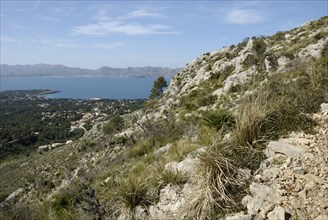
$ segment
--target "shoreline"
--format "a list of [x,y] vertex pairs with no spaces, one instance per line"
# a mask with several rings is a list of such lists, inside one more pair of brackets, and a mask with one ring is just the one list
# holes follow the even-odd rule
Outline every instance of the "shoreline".
[[[14,79],[18,79],[35,78],[59,78],[76,77],[86,77],[84,78],[93,77],[105,77],[122,78],[130,78],[134,79],[143,78],[156,78],[159,76],[146,76],[148,75],[143,76],[139,76],[123,75],[71,75],[66,75],[60,76],[54,75],[52,76],[1,76],[1,79],[7,80]],[[163,76],[166,78],[172,78],[175,76]]]
[[60,91],[56,90],[52,90],[48,89],[50,90],[46,89],[48,90],[44,90],[39,93],[35,94],[38,96],[42,96],[51,94],[60,93]]

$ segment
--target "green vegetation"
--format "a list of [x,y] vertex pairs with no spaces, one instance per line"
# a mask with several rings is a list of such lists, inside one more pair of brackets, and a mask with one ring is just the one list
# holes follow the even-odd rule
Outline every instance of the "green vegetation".
[[262,39],[253,37],[253,46],[252,48],[254,52],[253,54],[249,54],[246,58],[243,63],[245,68],[248,68],[252,66],[256,66],[257,70],[260,72],[266,69],[265,68],[264,60],[266,56],[265,52],[267,47],[266,42]]
[[73,206],[75,202],[73,198],[69,195],[65,194],[59,194],[55,195],[51,202],[51,210],[53,211],[52,215],[54,218],[55,219],[72,220],[73,218],[72,214],[71,214],[70,210]]
[[118,132],[122,130],[124,126],[124,121],[122,117],[118,115],[115,115],[110,119],[108,123],[103,126],[103,132],[106,134],[112,134],[110,133]]
[[204,114],[203,119],[205,124],[208,126],[215,128],[216,130],[220,130],[223,126],[232,127],[234,124],[235,120],[231,113],[228,111],[224,109],[220,109],[213,111],[209,111],[205,113]]
[[163,94],[163,89],[168,86],[167,83],[167,82],[163,76],[159,76],[161,77],[158,77],[158,79],[154,81],[153,88],[151,90],[151,94],[149,98],[151,99],[160,98]]
[[[84,134],[84,130],[77,125],[75,129],[71,129],[71,124],[78,121],[89,112],[91,119],[100,119],[104,120],[109,117],[115,114],[121,114],[136,110],[142,107],[144,100],[85,100],[63,99],[46,99],[37,95],[45,90],[29,90],[27,91],[5,91],[0,93],[0,160],[4,159],[9,156],[21,154],[25,152],[27,155],[38,146],[58,142],[63,142],[67,140],[73,140],[79,138]],[[91,128],[94,123],[90,120],[84,120],[84,128]]]
[[158,177],[157,175],[159,185],[164,186],[168,185],[166,184],[171,184],[177,186],[178,186],[187,182],[187,176],[183,173],[180,171],[171,167],[165,169],[165,165],[163,164],[158,164],[157,167],[156,172],[158,173]]
[[[124,179],[119,183],[119,187],[118,196],[120,200],[123,204],[129,211],[134,212],[135,208],[139,205],[149,205],[151,202],[152,198],[148,194],[148,190],[147,179],[143,176],[134,176],[132,175],[128,177],[126,178],[128,179]],[[135,214],[131,214],[132,218]]]
[[236,180],[237,172],[237,167],[234,166],[231,160],[223,156],[218,147],[211,147],[207,152],[200,156],[200,162],[198,171],[199,175],[198,180],[199,178],[198,188],[194,200],[190,203],[189,212],[190,217],[194,217],[202,219],[211,218],[209,219],[215,218],[215,214],[216,215],[224,210],[227,211],[228,207],[234,204],[231,193],[233,192],[240,195],[245,194],[240,190],[232,190],[242,185]]

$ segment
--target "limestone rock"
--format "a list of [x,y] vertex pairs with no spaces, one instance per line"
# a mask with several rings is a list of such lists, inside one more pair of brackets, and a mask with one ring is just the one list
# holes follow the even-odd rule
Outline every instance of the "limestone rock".
[[244,179],[249,179],[251,176],[251,170],[249,169],[238,169],[239,173],[239,179],[246,180]]
[[305,149],[299,146],[297,146],[287,143],[282,139],[281,139],[277,141],[271,141],[268,145],[267,149],[266,149],[265,153],[267,157],[274,157],[276,153],[280,154],[283,154],[290,157],[295,158],[300,157],[305,151]]
[[279,193],[274,189],[273,188],[263,184],[259,183],[252,183],[250,186],[250,190],[253,196],[260,199],[269,201],[273,203],[278,204],[283,200]]
[[328,103],[323,103],[320,105],[320,109],[323,113],[323,111],[328,111]]
[[1,203],[0,202],[0,207],[4,207],[6,204],[7,203],[14,199],[25,190],[22,188],[20,188],[18,189],[12,193]]
[[174,144],[169,143],[164,146],[155,151],[155,154],[162,154],[167,152],[173,145]]
[[279,175],[280,169],[276,167],[272,167],[272,168],[265,169],[263,172],[263,178],[266,179],[270,179],[275,178]]
[[165,216],[163,212],[157,207],[153,205],[151,207],[150,205],[149,212],[150,219],[155,219],[153,220],[160,219],[165,219]]
[[273,211],[269,212],[267,216],[268,218],[268,220],[285,220],[285,212],[284,208],[283,208],[279,206],[275,207]]
[[255,214],[249,214],[240,213],[230,216],[225,217],[224,220],[260,220],[262,219],[259,215]]
[[328,215],[327,214],[325,215],[321,215],[317,216],[314,220],[327,220],[328,219]]
[[305,172],[305,170],[301,167],[296,167],[292,170],[296,173],[299,174],[304,174]]
[[182,216],[183,214],[183,208],[186,203],[186,201],[185,197],[181,191],[181,190],[175,187],[170,184],[167,185],[167,186],[160,191],[160,199],[158,203],[157,202],[157,207],[161,212],[155,210],[154,208],[154,215],[160,215],[162,211],[166,217],[164,218],[172,218],[175,216]]
[[328,38],[324,39],[319,40],[316,44],[311,44],[304,48],[300,50],[300,52],[298,54],[299,57],[302,58],[311,57],[318,58],[320,56],[321,50],[323,47]]

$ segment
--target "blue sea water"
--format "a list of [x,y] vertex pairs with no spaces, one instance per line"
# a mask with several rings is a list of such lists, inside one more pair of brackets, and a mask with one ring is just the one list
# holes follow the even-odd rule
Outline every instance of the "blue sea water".
[[[100,76],[96,77],[93,76],[89,77],[48,77],[4,78],[6,79],[1,78],[0,87],[0,91],[9,90],[18,90],[41,89],[48,89],[60,91],[59,93],[50,94],[46,97],[53,98],[63,98],[86,99],[94,98],[109,99],[127,99],[148,98],[155,79],[157,78],[128,78],[122,77]],[[165,79],[169,82],[170,79]]]

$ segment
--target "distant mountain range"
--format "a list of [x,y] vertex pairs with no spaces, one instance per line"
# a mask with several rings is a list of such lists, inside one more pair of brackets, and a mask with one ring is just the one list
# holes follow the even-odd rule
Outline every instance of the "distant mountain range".
[[171,77],[177,74],[182,68],[144,67],[113,68],[105,66],[95,70],[86,69],[69,67],[62,65],[39,64],[31,65],[13,65],[1,64],[1,77],[28,77],[63,76],[112,76],[135,77],[156,77],[160,76]]

